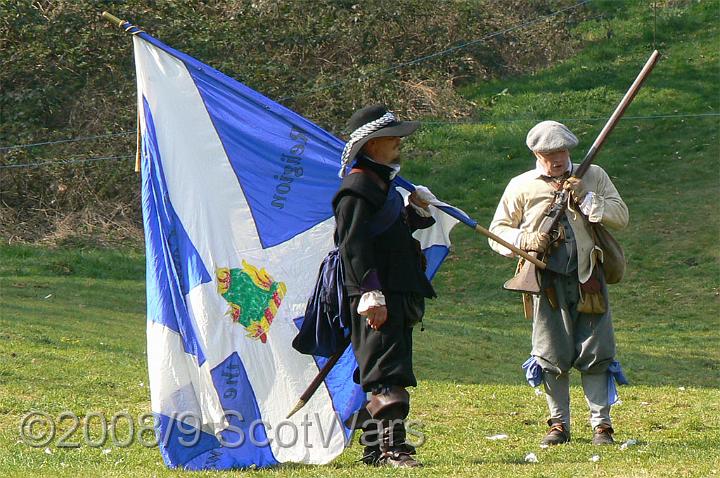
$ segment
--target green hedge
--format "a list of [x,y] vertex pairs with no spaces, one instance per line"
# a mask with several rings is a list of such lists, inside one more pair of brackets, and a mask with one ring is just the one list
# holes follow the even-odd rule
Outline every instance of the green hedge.
[[[409,64],[413,61],[575,5],[576,1],[486,0],[307,1],[112,1],[96,2],[3,0],[0,4],[0,87],[0,146],[127,131],[131,134],[109,138],[0,152],[0,165],[134,155],[135,145],[136,90],[130,37],[99,17],[103,9],[134,23],[158,39],[201,60],[291,108],[337,134],[342,134],[346,119],[359,106],[373,102],[385,102],[404,117],[451,119],[472,116],[476,106],[457,92],[459,86],[505,75],[527,72],[568,56],[580,45],[570,34],[574,25],[593,13],[585,6],[574,8],[530,26],[509,31],[446,54]],[[1,177],[0,235],[33,241],[59,234],[61,225],[71,231],[84,225],[88,234],[119,224],[139,224],[138,185],[129,160],[46,165],[40,168],[3,169]]]

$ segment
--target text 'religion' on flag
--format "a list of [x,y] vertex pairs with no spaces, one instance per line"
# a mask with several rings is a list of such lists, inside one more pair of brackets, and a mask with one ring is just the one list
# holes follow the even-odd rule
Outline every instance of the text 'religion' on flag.
[[[142,194],[147,263],[148,362],[153,412],[160,451],[167,466],[191,469],[220,469],[269,466],[285,462],[326,464],[342,452],[351,433],[343,423],[361,406],[366,397],[352,379],[356,361],[349,348],[301,413],[286,420],[286,414],[323,365],[325,359],[298,354],[291,345],[315,282],[318,265],[334,244],[331,199],[339,185],[337,172],[344,143],[304,118],[217,71],[141,32],[133,36],[138,88],[138,104],[142,142]],[[416,234],[430,259],[432,276],[449,250],[449,232],[456,221],[434,210],[438,225]]]

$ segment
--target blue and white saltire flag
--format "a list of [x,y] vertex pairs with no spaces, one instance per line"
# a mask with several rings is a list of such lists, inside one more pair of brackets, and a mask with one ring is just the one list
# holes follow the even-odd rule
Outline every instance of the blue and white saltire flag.
[[[125,24],[133,37],[137,73],[139,122],[142,138],[142,194],[147,256],[147,339],[151,395],[158,445],[167,466],[191,469],[219,469],[268,466],[286,462],[324,464],[339,456],[348,442],[349,430],[342,424],[363,402],[366,396],[351,380],[356,363],[350,347],[303,410],[287,421],[285,417],[326,360],[300,354],[291,347],[323,257],[333,248],[334,221],[330,201],[339,184],[337,173],[344,143],[304,118],[204,64]],[[417,236],[430,256],[429,273],[433,274],[448,252],[450,228],[458,221],[434,209],[438,223]]]

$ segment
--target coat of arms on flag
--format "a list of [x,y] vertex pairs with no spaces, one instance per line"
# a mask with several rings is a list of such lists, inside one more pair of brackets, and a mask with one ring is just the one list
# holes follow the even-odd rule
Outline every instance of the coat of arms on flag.
[[[340,183],[337,173],[344,143],[301,116],[189,56],[171,48],[128,23],[119,23],[133,38],[136,68],[142,159],[142,197],[146,247],[148,365],[152,405],[160,451],[166,466],[197,470],[271,466],[283,462],[327,464],[346,448],[351,432],[343,423],[365,402],[365,395],[352,378],[357,363],[349,347],[300,414],[287,421],[286,414],[327,359],[300,354],[291,347],[314,285],[317,268],[333,245],[334,220],[330,201]],[[435,209],[436,226],[415,233],[428,258],[428,274],[432,276],[448,252],[450,230],[457,221]],[[190,431],[197,439],[187,439]]]
[[216,272],[218,291],[229,304],[229,314],[234,322],[238,322],[247,329],[249,337],[260,340],[264,344],[267,340],[267,333],[287,290],[284,282],[275,282],[264,269],[258,269],[245,261],[242,261],[242,268],[219,268]]

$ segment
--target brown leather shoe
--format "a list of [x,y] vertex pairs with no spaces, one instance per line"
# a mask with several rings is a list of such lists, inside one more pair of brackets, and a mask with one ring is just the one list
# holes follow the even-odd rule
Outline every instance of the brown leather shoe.
[[541,445],[556,445],[565,443],[570,441],[570,435],[563,424],[564,423],[550,423],[550,429],[541,442]]
[[613,428],[608,425],[600,425],[595,428],[594,434],[592,440],[592,445],[609,445],[614,444],[614,440],[612,436],[614,432]]

